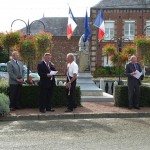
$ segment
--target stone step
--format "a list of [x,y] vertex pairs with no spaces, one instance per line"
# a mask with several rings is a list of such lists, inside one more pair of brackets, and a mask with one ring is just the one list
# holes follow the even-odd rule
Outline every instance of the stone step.
[[77,82],[77,86],[79,86],[81,91],[83,90],[96,91],[101,91],[103,90],[99,88],[93,83],[86,83],[88,84],[82,83],[78,84]]
[[114,101],[114,97],[111,95],[107,93],[103,92],[103,95],[101,96],[81,96],[81,102],[113,102]]
[[85,79],[77,79],[77,84],[84,83],[85,84],[89,83],[93,84],[94,83],[95,85],[94,81],[91,81],[93,80],[86,78],[88,79],[83,78]]
[[92,79],[94,77],[90,74],[92,73],[78,73],[78,79],[83,78],[91,78]]
[[81,96],[103,96],[103,91],[81,91]]

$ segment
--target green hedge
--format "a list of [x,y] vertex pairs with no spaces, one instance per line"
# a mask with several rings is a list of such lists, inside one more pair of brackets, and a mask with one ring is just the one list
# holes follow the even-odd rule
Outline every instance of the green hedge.
[[105,67],[102,66],[98,67],[97,67],[93,74],[94,77],[96,78],[102,76],[118,76],[120,70],[120,75],[123,76],[125,75],[125,68],[123,67],[122,66],[119,71],[119,68],[114,66],[110,67],[109,66]]
[[[115,106],[122,107],[128,107],[128,87],[124,85],[117,85],[115,88]],[[140,106],[150,106],[150,87],[148,86],[140,86]]]
[[3,93],[0,93],[0,116],[4,116],[6,114],[10,111],[9,106],[9,97]]
[[[23,88],[21,89],[22,95],[21,99],[20,104],[22,108],[38,108],[39,106],[39,86],[25,86],[27,85],[21,87]],[[54,107],[59,107],[66,106],[67,104],[67,100],[66,95],[65,86],[56,86],[54,89],[53,97],[52,98],[52,102]],[[80,89],[79,87],[76,87],[76,91],[75,98],[76,101],[78,106],[80,105],[81,94]],[[8,96],[8,90],[6,90],[6,88],[8,89],[8,86],[4,88],[4,87],[0,85],[0,92],[3,93],[7,94]]]

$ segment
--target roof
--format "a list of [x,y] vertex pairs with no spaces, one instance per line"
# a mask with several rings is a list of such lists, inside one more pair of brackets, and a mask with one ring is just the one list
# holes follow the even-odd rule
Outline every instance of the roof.
[[91,8],[99,8],[97,9],[102,8],[111,8],[115,9],[119,8],[117,9],[122,9],[126,8],[127,9],[132,9],[130,8],[135,9],[137,9],[150,8],[150,0],[102,0],[94,6]]
[[[68,17],[44,17],[34,22],[30,25],[30,32],[31,34],[35,34],[39,32],[40,31],[44,30],[44,26],[45,25],[45,30],[46,32],[50,32],[54,35],[52,36],[66,36],[67,34],[67,29]],[[81,36],[84,32],[84,17],[77,17],[76,19],[75,17],[77,24],[77,26],[73,34],[75,36]],[[26,33],[26,28],[23,28],[21,31],[24,33]],[[43,24],[41,22],[45,23],[44,24],[43,26]]]

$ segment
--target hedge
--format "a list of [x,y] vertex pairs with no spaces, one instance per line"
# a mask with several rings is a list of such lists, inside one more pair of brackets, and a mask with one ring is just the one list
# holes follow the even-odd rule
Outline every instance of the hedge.
[[[125,85],[117,85],[115,88],[115,96],[114,94],[115,98],[115,106],[122,107],[128,107],[128,87]],[[150,86],[145,86],[141,85],[140,88],[140,106],[150,106]]]
[[[33,85],[34,86],[30,86],[24,85],[26,86],[22,86],[21,93],[22,91],[22,95],[20,103],[21,108],[38,108],[39,106],[39,86]],[[53,88],[55,89],[54,90],[52,99],[52,103],[53,107],[58,107],[67,106],[67,100],[65,86],[57,86]],[[80,87],[76,87],[76,90],[75,99],[78,106],[80,105],[81,96]],[[5,94],[8,95],[8,86],[4,88],[5,87],[0,85],[0,92]],[[7,87],[7,91],[6,89]]]

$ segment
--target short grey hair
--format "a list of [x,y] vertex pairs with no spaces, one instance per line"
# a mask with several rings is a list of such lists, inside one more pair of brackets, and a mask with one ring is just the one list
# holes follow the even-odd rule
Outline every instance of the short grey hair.
[[17,51],[13,51],[12,53],[12,57],[13,57],[17,54],[19,54],[19,52]]
[[74,62],[75,57],[74,59],[74,54],[73,53],[69,53],[68,52],[67,57],[70,57]]
[[134,55],[133,54],[130,58],[130,62],[133,58],[138,58]]
[[46,53],[45,52],[44,57],[47,56],[51,56],[51,53]]

